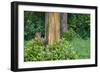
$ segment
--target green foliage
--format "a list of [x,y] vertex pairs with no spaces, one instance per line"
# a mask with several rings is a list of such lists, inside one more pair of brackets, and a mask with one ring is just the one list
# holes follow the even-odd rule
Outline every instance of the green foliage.
[[66,40],[69,41],[68,44],[69,42],[74,49],[74,51],[77,51],[78,55],[77,59],[85,59],[90,58],[90,40],[91,39],[87,38],[84,39],[77,34],[76,34],[74,30],[70,29],[66,32],[63,32],[61,36],[61,38],[65,38],[65,42]]
[[24,36],[25,40],[29,40],[33,38],[34,38],[35,33],[37,32],[41,32],[42,37],[44,37],[45,31],[45,13],[43,12],[38,12],[28,11],[24,11]]
[[76,33],[72,28],[68,30],[69,31],[64,32],[61,34],[61,38],[65,38],[67,41],[71,41],[71,40],[78,35]]
[[80,37],[85,38],[90,37],[90,14],[81,14],[69,13],[68,16],[68,22],[69,26],[68,24],[69,28],[72,28]]
[[78,58],[78,54],[68,41],[65,40],[65,38],[62,38],[60,41],[55,43],[51,45],[45,45],[43,42],[45,41],[43,39],[39,40],[34,39],[30,41],[26,41],[25,44],[25,49],[24,52],[25,50],[24,54],[25,52],[24,56],[24,60],[27,61],[38,61],[53,60],[59,60],[70,59],[74,59]]
[[38,60],[42,60],[44,55],[44,51],[43,53],[45,47],[43,43],[43,39],[37,40],[38,39],[33,39],[29,41],[27,41],[26,40],[25,45],[24,52],[25,50],[24,57],[25,61],[32,61],[35,60],[33,61]]
[[[43,12],[24,11],[24,61],[38,61],[55,60],[65,60],[70,59],[68,60],[75,59],[81,59],[90,58],[90,38],[89,40],[90,34],[90,14],[82,14],[68,13],[68,29],[67,31],[62,33],[61,35],[61,39],[57,42],[51,45],[46,44],[45,40],[43,39],[44,37],[45,32],[45,13]],[[43,38],[39,39],[34,39],[35,34],[36,32],[40,32],[42,37],[43,37]]]
[[60,41],[55,43],[51,45],[47,45],[47,49],[46,47],[47,52],[46,59],[49,60],[58,60],[71,59],[76,59],[78,56],[78,54],[76,54],[76,50],[75,52],[73,48],[71,45],[68,41],[65,40],[65,38],[61,38],[63,39],[60,39]]
[[[25,40],[32,40],[30,39],[34,38],[35,33],[37,32],[41,32],[41,36],[44,37],[45,33],[45,12],[38,12],[28,11],[24,11],[24,36]],[[68,24],[68,30],[72,29],[76,34],[83,38],[87,38],[90,37],[90,14],[80,14],[72,13],[68,13],[68,18],[67,16],[68,20],[67,18]],[[65,33],[67,32],[64,33],[66,34],[69,32]]]
[[82,59],[86,59],[90,58],[90,39],[89,38],[87,39],[78,38],[74,38],[71,42],[71,44],[78,53],[79,55],[79,57],[77,58]]

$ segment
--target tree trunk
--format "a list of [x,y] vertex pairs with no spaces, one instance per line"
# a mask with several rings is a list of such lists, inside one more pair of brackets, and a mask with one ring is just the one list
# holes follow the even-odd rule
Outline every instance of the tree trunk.
[[46,41],[49,43],[47,44],[52,44],[58,41],[60,37],[60,14],[56,12],[48,12],[47,14],[46,12],[45,19],[45,35]]
[[60,13],[60,33],[65,32],[66,32],[68,27],[67,24],[67,13]]

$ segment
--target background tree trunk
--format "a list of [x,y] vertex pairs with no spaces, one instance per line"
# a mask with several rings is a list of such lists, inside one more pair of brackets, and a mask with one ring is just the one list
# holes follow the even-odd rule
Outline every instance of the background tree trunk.
[[48,12],[47,14],[46,12],[45,19],[45,36],[46,40],[48,43],[49,44],[53,44],[53,43],[58,41],[60,37],[60,14],[56,12]]
[[60,13],[60,33],[67,31],[68,26],[67,25],[67,13]]

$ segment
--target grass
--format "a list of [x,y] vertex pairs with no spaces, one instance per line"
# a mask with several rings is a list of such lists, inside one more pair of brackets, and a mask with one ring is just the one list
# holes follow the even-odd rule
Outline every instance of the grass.
[[77,51],[79,55],[79,59],[85,59],[90,58],[90,39],[89,38],[87,39],[75,38],[71,41],[71,44],[76,51]]

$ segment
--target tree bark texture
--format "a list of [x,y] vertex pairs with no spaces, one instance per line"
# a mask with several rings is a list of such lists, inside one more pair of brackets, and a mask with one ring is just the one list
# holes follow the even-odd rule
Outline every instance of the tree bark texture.
[[54,12],[47,12],[45,16],[45,38],[48,43],[48,44],[52,44],[58,41],[60,37],[60,13]]
[[67,13],[60,13],[60,33],[65,32],[66,32],[68,27],[67,24]]

